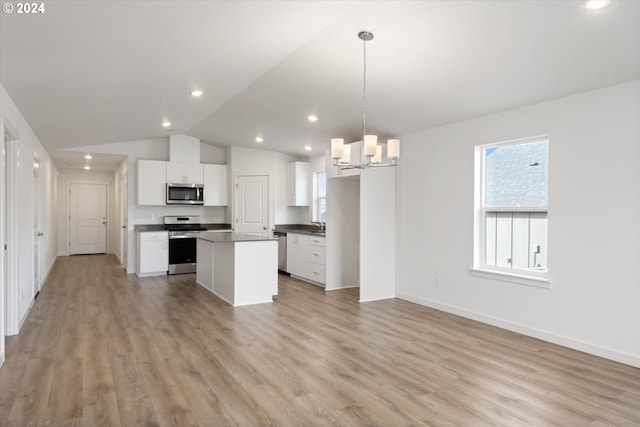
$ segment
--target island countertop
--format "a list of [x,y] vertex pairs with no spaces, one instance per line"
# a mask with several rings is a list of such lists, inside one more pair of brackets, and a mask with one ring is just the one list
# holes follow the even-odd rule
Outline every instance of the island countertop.
[[207,231],[203,231],[199,232],[189,233],[199,239],[214,243],[237,242],[264,241],[272,241],[279,240],[270,233],[267,237],[257,236],[253,233],[231,232]]

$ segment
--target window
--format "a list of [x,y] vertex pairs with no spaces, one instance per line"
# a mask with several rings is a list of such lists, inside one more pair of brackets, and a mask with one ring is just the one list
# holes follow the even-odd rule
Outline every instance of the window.
[[476,149],[478,169],[477,186],[479,205],[477,211],[479,216],[476,222],[476,268],[498,272],[537,277],[546,277],[547,265],[548,170],[548,138],[536,138],[506,143],[481,146]]
[[313,219],[315,221],[319,221],[326,222],[326,172],[318,172],[314,174],[314,196]]

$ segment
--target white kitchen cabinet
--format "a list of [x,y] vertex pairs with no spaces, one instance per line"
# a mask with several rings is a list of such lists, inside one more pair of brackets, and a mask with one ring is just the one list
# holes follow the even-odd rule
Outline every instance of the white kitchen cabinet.
[[308,261],[307,268],[307,278],[317,283],[325,284],[325,274],[326,270],[325,263],[325,237],[315,236],[308,236],[308,248],[307,257]]
[[310,180],[310,162],[292,162],[287,164],[287,186],[286,190],[287,200],[287,206],[309,206],[310,204],[309,188]]
[[325,262],[325,237],[306,234],[291,233],[287,233],[287,270],[292,276],[318,284],[325,284],[326,271]]
[[147,160],[137,160],[137,205],[166,205],[166,168],[167,162],[163,161]]
[[194,184],[203,184],[203,165],[198,163],[173,162],[167,162],[166,173],[166,182],[169,183]]
[[167,274],[168,268],[168,231],[155,231],[153,232],[138,232],[137,247],[137,263],[136,274],[141,277]]
[[228,165],[208,164],[203,165],[204,196],[204,206],[228,206]]
[[302,277],[306,277],[308,268],[307,263],[307,251],[308,243],[307,238],[308,236],[303,234],[287,233],[287,271],[292,275]]

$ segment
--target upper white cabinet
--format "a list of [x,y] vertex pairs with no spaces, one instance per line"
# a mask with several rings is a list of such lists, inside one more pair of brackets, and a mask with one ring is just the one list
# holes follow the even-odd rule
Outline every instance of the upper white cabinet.
[[310,202],[309,192],[310,172],[310,163],[306,162],[292,162],[287,165],[287,186],[286,190],[287,198],[287,206],[309,206]]
[[137,160],[137,201],[138,205],[165,205],[166,181],[167,162],[163,161],[147,160]]
[[169,161],[171,162],[167,162],[166,173],[166,182],[171,183],[198,184],[203,184],[203,165],[198,163],[190,163]]
[[204,206],[228,206],[228,166],[215,164],[203,164],[204,188]]

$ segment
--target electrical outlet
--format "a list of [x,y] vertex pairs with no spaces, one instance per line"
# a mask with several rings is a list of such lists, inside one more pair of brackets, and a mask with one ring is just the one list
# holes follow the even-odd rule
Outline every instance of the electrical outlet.
[[434,281],[434,287],[439,288],[440,288],[441,284],[440,286],[440,280],[439,278],[435,278]]

